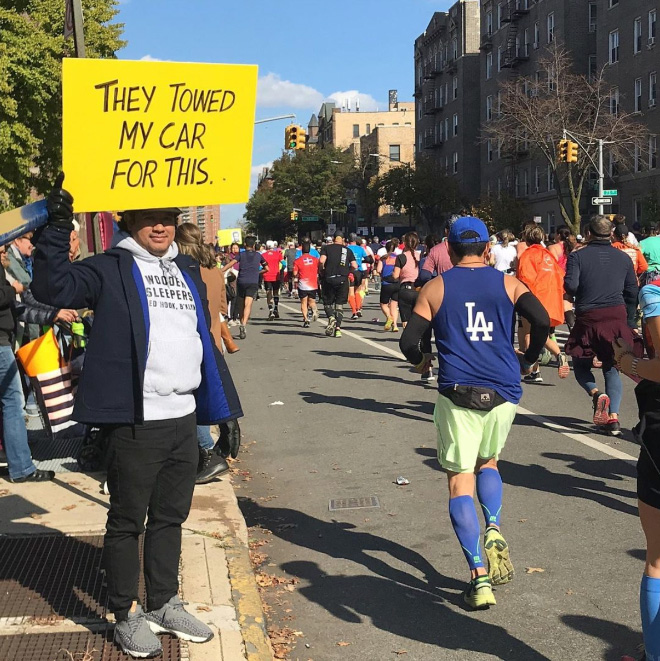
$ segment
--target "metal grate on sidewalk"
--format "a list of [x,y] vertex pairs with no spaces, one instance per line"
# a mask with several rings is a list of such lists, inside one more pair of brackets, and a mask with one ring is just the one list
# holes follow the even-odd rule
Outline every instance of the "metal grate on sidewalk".
[[[114,643],[112,629],[100,633],[80,632],[52,633],[21,635],[0,636],[0,660],[5,661],[72,661],[133,661],[131,657],[121,653]],[[163,649],[163,655],[158,657],[159,661],[181,661],[181,649],[177,639],[168,635],[159,636]]]

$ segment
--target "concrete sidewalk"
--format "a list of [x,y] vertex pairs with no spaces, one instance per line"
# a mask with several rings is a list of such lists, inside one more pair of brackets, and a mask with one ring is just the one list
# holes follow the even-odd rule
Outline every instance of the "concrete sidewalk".
[[[60,473],[53,483],[15,485],[5,480],[0,481],[0,636],[0,655],[4,661],[14,661],[4,656],[11,647],[8,637],[20,638],[61,634],[67,642],[65,649],[77,660],[91,644],[84,636],[108,628],[103,600],[105,594],[99,574],[101,537],[104,531],[109,498],[102,493],[102,474]],[[228,476],[209,484],[197,487],[190,516],[184,527],[181,569],[181,597],[189,603],[188,609],[209,624],[217,632],[213,640],[203,645],[180,643],[174,652],[168,651],[164,658],[197,661],[264,661],[272,659],[261,602],[249,558],[247,529]],[[59,551],[51,550],[30,565],[31,557],[45,544],[54,545]],[[106,630],[104,645],[112,646]],[[20,660],[27,661],[33,657],[29,654]]]

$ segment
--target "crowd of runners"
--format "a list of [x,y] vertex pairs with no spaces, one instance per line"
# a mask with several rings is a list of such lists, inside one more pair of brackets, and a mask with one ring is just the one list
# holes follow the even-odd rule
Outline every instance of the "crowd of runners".
[[[491,236],[481,220],[466,215],[448,220],[443,237],[429,236],[422,239],[414,232],[382,242],[339,232],[317,244],[308,239],[284,246],[268,240],[262,251],[254,237],[218,256],[231,294],[230,325],[238,325],[240,339],[245,339],[253,300],[265,292],[269,322],[278,319],[281,293],[299,299],[302,326],[307,329],[319,316],[317,300],[325,312],[327,337],[341,338],[346,315],[359,320],[369,288],[379,297],[383,333],[401,333],[399,348],[425,382],[437,380],[439,393],[434,416],[438,439],[438,457],[448,477],[450,518],[472,574],[463,598],[470,607],[480,609],[496,604],[492,586],[508,583],[514,574],[508,545],[501,532],[502,482],[496,465],[515,416],[523,385],[542,383],[541,367],[553,362],[561,380],[569,377],[572,365],[574,377],[589,399],[590,417],[600,434],[621,435],[622,373],[639,382],[636,391],[641,419],[633,428],[642,448],[638,469],[639,512],[649,547],[640,598],[647,661],[660,659],[660,457],[655,436],[660,424],[660,366],[653,349],[660,341],[660,226],[646,235],[629,231],[623,216],[594,216],[579,236],[563,225],[550,237],[534,222],[527,223],[517,237],[508,229]],[[473,499],[475,492],[485,517],[484,558],[481,553],[480,527]],[[559,343],[555,328],[566,325],[569,340]],[[436,342],[438,367],[433,369],[432,338]]]

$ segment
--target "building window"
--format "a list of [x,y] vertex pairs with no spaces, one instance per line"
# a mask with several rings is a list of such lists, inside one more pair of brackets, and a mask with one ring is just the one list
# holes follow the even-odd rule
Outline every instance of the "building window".
[[534,40],[533,44],[535,49],[539,49],[540,37],[540,28],[538,20],[534,25]]
[[634,85],[634,112],[642,112],[642,78],[636,78]]
[[547,78],[548,88],[551,92],[555,90],[556,86],[556,75],[554,69],[554,64],[549,69],[547,73]]
[[554,13],[552,12],[547,15],[547,40],[550,44],[554,39],[554,32],[555,28]]
[[502,91],[498,90],[496,95],[497,103],[497,116],[500,117],[501,115],[501,92]]
[[633,48],[634,54],[640,53],[642,48],[642,21],[641,17],[637,17],[634,21],[634,33]]
[[423,137],[421,133],[421,131],[418,136],[418,152],[421,153],[423,148]]
[[488,139],[487,144],[487,161],[492,163],[493,159],[494,150],[493,147],[493,139]]
[[498,139],[497,150],[497,155],[498,159],[501,159],[502,157],[502,153],[503,141],[502,139]]
[[458,153],[454,151],[453,156],[453,172],[454,174],[458,173]]
[[550,235],[554,234],[556,229],[555,218],[555,211],[547,211],[547,230]]
[[453,116],[453,136],[457,136],[458,134],[458,115],[456,112]]
[[454,60],[458,58],[458,42],[456,37],[455,36],[452,40],[452,56]]
[[489,10],[486,13],[486,34],[491,37],[493,30],[493,17],[492,12],[493,11]]
[[529,196],[529,172],[526,168],[523,171],[523,194],[525,197]]
[[620,88],[616,87],[611,89],[610,94],[610,114],[614,115],[618,115],[619,109],[619,89]]
[[503,10],[502,4],[500,2],[497,6],[497,27],[499,30],[502,26]]
[[454,76],[452,80],[453,99],[457,99],[458,97],[458,77]]
[[596,32],[597,28],[597,4],[591,1],[588,6],[588,10],[589,32],[591,33]]
[[591,81],[595,80],[597,73],[597,55],[592,54],[589,55],[588,68],[588,79]]
[[642,211],[643,205],[641,199],[634,199],[634,222],[641,224],[642,220]]
[[640,172],[641,168],[640,150],[639,145],[636,144],[634,148],[634,171],[636,172]]
[[389,145],[389,160],[399,162],[400,160],[400,145]]
[[497,71],[499,72],[501,71],[502,57],[502,47],[500,46],[498,47],[497,58]]
[[445,141],[447,141],[449,137],[449,119],[445,117],[444,126],[444,137]]
[[611,8],[617,5],[618,5],[619,1],[620,0],[609,0],[609,8]]
[[547,187],[547,191],[549,192],[553,190],[554,190],[554,173],[551,167],[552,166],[548,166],[547,171],[547,181],[546,179]]
[[535,167],[534,174],[534,192],[539,194],[541,185],[540,168],[537,164]]
[[653,72],[649,74],[649,107],[651,108],[656,106],[657,94],[657,72]]
[[354,124],[352,128],[353,139],[354,138],[359,138],[360,136],[359,128],[359,124]]
[[422,102],[418,101],[417,104],[417,111],[418,109],[417,116],[418,120],[421,120],[422,118],[423,110],[423,106]]
[[650,46],[654,45],[656,36],[656,28],[657,10],[653,9],[654,10],[649,11],[648,18],[648,42]]
[[652,170],[657,168],[657,135],[651,135],[649,138],[649,169]]
[[619,56],[619,34],[618,29],[613,31],[609,35],[609,63],[612,64],[618,62]]
[[370,135],[371,131],[371,128],[370,124],[366,124],[366,135]]
[[486,118],[487,122],[492,120],[493,112],[493,97],[489,95],[486,99]]
[[487,80],[491,78],[492,76],[493,60],[493,56],[492,52],[487,53],[486,64],[486,78]]

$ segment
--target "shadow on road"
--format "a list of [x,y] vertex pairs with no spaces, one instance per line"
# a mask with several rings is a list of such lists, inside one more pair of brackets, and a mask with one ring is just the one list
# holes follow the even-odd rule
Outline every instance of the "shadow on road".
[[[348,358],[364,360],[366,355],[357,352],[339,351],[315,350],[311,352],[321,356],[335,358]],[[392,357],[377,355],[369,355],[368,357],[369,361],[376,360],[380,360],[401,363],[399,359]]]
[[[602,479],[591,479],[568,473],[556,473],[541,465],[523,465],[503,460],[497,463],[504,482],[509,485],[523,487],[536,491],[543,491],[571,498],[581,498],[590,500],[613,510],[637,516],[637,505],[619,500],[619,498],[636,499],[636,492],[632,490],[619,489],[608,485],[602,477],[626,475],[628,470],[628,463],[617,459],[590,461],[578,456],[548,453],[543,455],[566,462],[567,466],[583,473],[591,474]],[[591,472],[587,472],[586,463],[596,464]]]
[[[549,661],[546,657],[512,636],[503,628],[485,622],[481,614],[463,612],[461,593],[465,583],[442,575],[419,553],[385,538],[356,530],[353,524],[345,522],[328,522],[292,509],[263,507],[251,499],[238,498],[248,525],[262,525],[272,530],[273,534],[288,542],[335,558],[349,560],[364,567],[370,574],[355,576],[331,575],[322,570],[317,563],[306,561],[287,562],[281,566],[282,570],[309,583],[298,590],[307,599],[320,605],[335,617],[346,622],[359,623],[366,617],[378,628],[402,637],[445,649],[481,652],[506,661]],[[374,552],[387,553],[394,561],[409,566],[412,574],[370,554]],[[420,572],[423,578],[412,575]]]
[[642,641],[641,632],[635,631],[624,625],[609,621],[582,615],[563,615],[560,620],[570,627],[605,642],[610,646],[602,658],[606,661],[620,661],[622,653],[632,654]]
[[[359,410],[382,414],[388,414],[410,420],[415,420],[423,422],[429,422],[433,413],[434,404],[430,402],[405,402],[401,404],[397,403],[385,402],[372,399],[350,397],[344,395],[334,396],[308,392],[300,392],[299,394],[307,404],[329,404],[348,408],[354,411]],[[417,412],[421,415],[413,415]]]
[[398,384],[415,385],[425,386],[424,382],[420,381],[419,375],[415,374],[415,381],[408,381],[401,377],[394,377],[385,375],[380,372],[368,371],[342,370],[334,370],[322,368],[313,370],[327,377],[335,379],[344,378],[359,380],[365,380],[388,381]]

